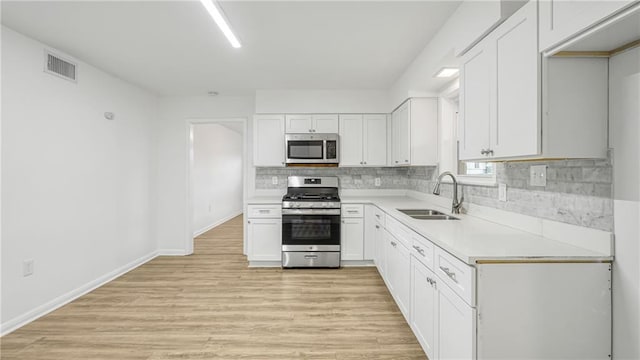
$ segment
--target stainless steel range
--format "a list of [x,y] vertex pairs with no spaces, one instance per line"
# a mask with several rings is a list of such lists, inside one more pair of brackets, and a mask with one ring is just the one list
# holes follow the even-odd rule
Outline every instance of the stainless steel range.
[[303,267],[328,267],[335,268],[340,267],[340,248],[341,244],[340,227],[340,200],[338,192],[338,177],[309,177],[289,176],[288,181],[288,193],[283,197],[282,210],[282,268]]

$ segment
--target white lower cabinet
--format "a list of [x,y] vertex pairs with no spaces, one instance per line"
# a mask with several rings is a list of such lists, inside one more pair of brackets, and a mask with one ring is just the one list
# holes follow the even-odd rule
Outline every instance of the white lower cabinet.
[[495,359],[611,359],[611,264],[595,262],[591,263],[532,263],[495,260],[471,266],[450,254],[389,215],[376,213],[374,220],[380,228],[375,234],[375,263],[391,294],[430,360]]
[[466,303],[445,284],[437,275],[412,255],[411,260],[411,312],[410,325],[419,342],[429,359],[475,359],[475,309]]
[[412,256],[411,261],[411,316],[410,325],[417,339],[427,355],[429,359],[435,359],[437,354],[437,336],[438,324],[437,309],[438,294],[434,284],[435,274],[424,265]]
[[281,218],[250,218],[247,220],[248,242],[249,247],[248,256],[248,261],[281,261],[282,245],[281,246],[282,228],[282,222]]
[[364,260],[364,241],[365,231],[364,226],[365,206],[362,204],[342,204],[341,209],[341,260],[349,260],[360,261]]
[[343,216],[341,228],[341,236],[342,240],[341,249],[341,260],[363,260],[364,248],[364,223],[363,218],[344,218]]
[[438,351],[437,355],[434,359],[476,359],[475,348],[475,309],[466,303],[438,278],[433,286],[437,289],[437,311],[438,325],[437,342],[436,347]]
[[387,283],[398,306],[406,319],[410,318],[410,266],[410,253],[407,247],[390,233],[386,231],[386,242],[385,246]]

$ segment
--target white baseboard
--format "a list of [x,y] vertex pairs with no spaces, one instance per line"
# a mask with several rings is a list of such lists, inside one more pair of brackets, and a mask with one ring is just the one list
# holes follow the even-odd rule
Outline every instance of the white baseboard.
[[155,251],[135,260],[100,277],[52,300],[10,320],[0,324],[0,336],[4,336],[33,321],[67,304],[84,295],[126,273],[138,267],[155,258],[159,254]]
[[194,238],[226,222],[243,213],[243,209],[240,209],[233,212],[229,215],[217,221],[212,224],[206,226],[194,232],[193,236]]
[[157,256],[182,256],[191,255],[184,250],[186,249],[159,249],[157,252]]

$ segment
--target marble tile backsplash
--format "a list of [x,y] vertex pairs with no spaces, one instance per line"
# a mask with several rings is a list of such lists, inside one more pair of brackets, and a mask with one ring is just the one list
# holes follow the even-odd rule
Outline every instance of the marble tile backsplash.
[[[463,185],[462,190],[467,204],[471,203],[562,222],[608,231],[613,230],[612,168],[610,160],[548,160],[542,161],[508,162],[496,163],[497,182],[507,184],[507,202],[498,201],[498,187]],[[405,168],[256,168],[256,189],[286,189],[286,178],[290,175],[315,176],[338,176],[342,189],[406,189],[431,194],[438,175],[437,167],[412,167]],[[530,186],[529,181],[529,168],[533,165],[547,165],[547,187]],[[441,196],[452,198],[452,186],[449,184],[441,184]],[[374,181],[377,176],[381,179],[381,186],[376,188]],[[272,185],[272,176],[278,176],[278,185]]]
[[[407,176],[408,168],[402,168],[382,167],[380,168],[256,168],[256,189],[286,189],[288,176],[337,176],[339,179],[340,187],[344,189],[407,189],[408,183],[408,178]],[[375,187],[375,178],[381,178],[381,186]],[[278,185],[272,185],[272,179],[274,176],[278,177]]]
[[[500,209],[528,215],[578,225],[612,232],[613,226],[612,173],[611,161],[607,160],[584,160],[556,160],[496,163],[497,182],[507,184],[507,202],[498,201],[498,188],[466,185],[461,187],[466,202]],[[438,174],[435,167],[416,167],[408,170],[408,189],[426,193],[431,192],[436,182]],[[529,168],[534,165],[547,165],[547,187],[531,186],[529,182]],[[452,198],[452,184],[441,184],[441,196]]]

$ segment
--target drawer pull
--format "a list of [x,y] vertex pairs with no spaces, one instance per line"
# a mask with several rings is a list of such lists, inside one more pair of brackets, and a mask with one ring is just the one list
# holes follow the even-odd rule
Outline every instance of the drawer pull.
[[447,268],[440,266],[440,269],[450,278],[456,283],[458,283],[457,278],[456,280],[456,275],[453,271],[452,273],[449,268]]
[[358,210],[347,210],[348,213],[358,213]]
[[375,225],[375,227],[376,229],[380,229],[380,226],[379,225]]
[[397,243],[392,241],[390,242],[392,246],[396,247],[397,245]]
[[381,219],[381,216],[378,214],[374,215],[379,219]]
[[425,256],[424,249],[420,248],[419,246],[413,245],[413,247],[418,253],[424,257]]
[[307,259],[317,259],[318,257],[318,255],[305,255],[304,258]]
[[266,209],[261,209],[260,208],[259,213],[264,214],[266,214],[270,212],[270,210]]

